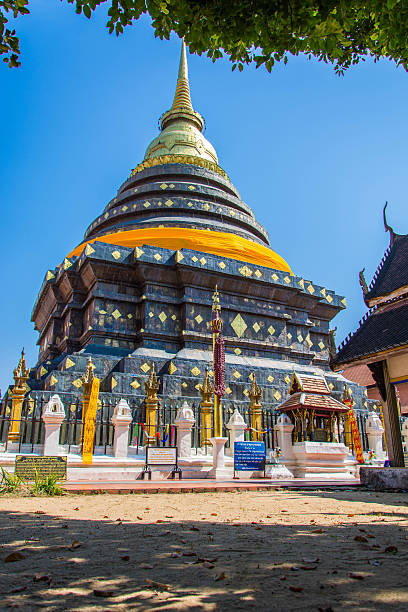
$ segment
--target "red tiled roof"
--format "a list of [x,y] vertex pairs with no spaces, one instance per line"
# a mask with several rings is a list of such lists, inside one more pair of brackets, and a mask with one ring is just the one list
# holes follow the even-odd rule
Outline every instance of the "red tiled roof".
[[348,407],[343,404],[329,395],[323,394],[297,392],[289,397],[284,403],[277,407],[279,411],[284,412],[292,411],[298,407],[303,408],[313,409],[317,411],[345,413],[348,411]]
[[315,376],[309,375],[299,374],[295,371],[295,375],[299,382],[301,386],[302,391],[306,393],[310,392],[313,393],[321,393],[327,395],[331,393],[328,387],[324,377],[320,376]]

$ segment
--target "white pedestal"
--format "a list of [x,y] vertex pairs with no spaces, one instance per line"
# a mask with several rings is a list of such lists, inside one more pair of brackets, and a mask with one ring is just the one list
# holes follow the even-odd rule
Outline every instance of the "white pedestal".
[[335,480],[354,479],[354,476],[350,472],[351,466],[348,457],[348,449],[344,444],[338,443],[307,441],[296,443],[292,446],[295,462],[291,470],[297,478],[315,479],[318,478],[331,479]]
[[45,428],[43,454],[45,456],[54,456],[60,454],[59,440],[60,434],[60,428],[65,416],[65,412],[62,401],[59,396],[55,393],[43,408],[42,417]]
[[179,410],[176,416],[175,425],[177,428],[177,438],[178,458],[189,458],[191,455],[191,434],[195,421],[193,410],[188,405],[185,401],[183,405]]
[[213,446],[213,465],[212,469],[208,472],[208,477],[218,479],[232,478],[233,474],[233,469],[225,467],[225,455],[224,453],[225,449],[225,445],[228,439],[225,437],[214,437],[209,439]]
[[128,445],[129,427],[132,420],[131,410],[126,400],[121,399],[116,406],[112,418],[112,422],[114,426],[113,456],[117,458],[127,458],[128,454]]
[[226,427],[229,431],[230,447],[224,452],[229,456],[234,457],[234,443],[237,442],[244,441],[244,432],[247,426],[242,416],[237,409],[235,409]]

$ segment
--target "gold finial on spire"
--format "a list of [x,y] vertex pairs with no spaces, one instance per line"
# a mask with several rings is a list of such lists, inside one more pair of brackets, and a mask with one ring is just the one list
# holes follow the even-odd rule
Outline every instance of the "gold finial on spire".
[[161,123],[162,131],[173,121],[184,121],[191,122],[201,133],[204,123],[200,114],[194,111],[191,100],[188,73],[186,46],[183,38],[182,44],[177,83],[173,103],[170,109],[162,116]]
[[157,378],[155,370],[154,361],[152,364],[151,371],[148,380],[145,384],[146,400],[151,401],[157,401],[157,393],[159,389],[159,381]]
[[259,404],[262,397],[262,389],[257,385],[254,372],[252,372],[251,381],[251,385],[249,393],[250,401],[251,401],[251,405],[257,405]]
[[202,398],[202,403],[209,404],[213,403],[212,402],[213,386],[210,380],[208,368],[206,368],[206,373],[204,381],[204,383],[199,385],[198,388]]
[[218,285],[216,285],[215,288],[212,299],[213,303],[212,306],[212,310],[213,312],[217,311],[221,311],[221,307],[219,298]]
[[83,386],[87,385],[91,386],[94,378],[94,374],[95,366],[92,362],[91,357],[89,357],[88,360],[85,372],[81,379]]
[[21,357],[17,366],[14,370],[13,373],[15,383],[15,387],[20,388],[25,388],[25,384],[29,376],[29,372],[26,366],[24,347],[21,353]]
[[188,68],[186,50],[184,39],[183,39],[180,59],[178,76],[176,90],[171,110],[183,109],[183,110],[187,109],[193,112],[193,108],[191,100],[188,73]]

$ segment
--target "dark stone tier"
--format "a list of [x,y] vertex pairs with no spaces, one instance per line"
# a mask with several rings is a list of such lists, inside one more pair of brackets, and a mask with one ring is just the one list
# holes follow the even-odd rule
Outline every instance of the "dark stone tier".
[[[345,299],[325,288],[284,272],[190,250],[172,251],[149,246],[133,249],[96,242],[87,246],[79,257],[65,260],[62,266],[48,273],[39,294],[32,317],[40,334],[40,352],[38,364],[32,371],[28,384],[31,389],[76,396],[81,393],[81,378],[90,354],[96,367],[95,374],[101,378],[101,391],[118,400],[122,397],[144,398],[144,384],[154,360],[161,382],[160,395],[162,399],[179,404],[184,400],[199,402],[198,384],[202,382],[206,368],[212,369],[212,339],[210,329],[212,294],[217,282],[221,297],[226,353],[226,375],[227,391],[224,406],[248,404],[249,377],[254,370],[258,384],[264,388],[263,404],[272,409],[286,397],[293,370],[312,373],[318,368],[326,377],[333,392],[341,398],[343,378],[329,369],[329,351],[331,344],[329,322],[345,305]],[[363,389],[355,386],[355,399],[364,404]]]
[[157,227],[181,227],[212,230],[236,234],[265,246],[270,246],[267,231],[255,219],[252,211],[248,205],[244,203],[235,187],[226,179],[216,172],[198,166],[186,164],[166,164],[145,169],[129,178],[118,190],[118,194],[106,207],[101,215],[90,225],[85,234],[85,240],[122,230],[127,230]]

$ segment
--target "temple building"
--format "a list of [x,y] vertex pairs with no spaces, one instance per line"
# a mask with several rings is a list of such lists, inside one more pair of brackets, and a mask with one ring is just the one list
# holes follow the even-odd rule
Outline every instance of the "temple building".
[[361,321],[357,330],[349,335],[339,347],[332,364],[333,368],[338,371],[342,370],[347,378],[368,387],[368,396],[373,399],[378,399],[384,404],[384,415],[387,446],[391,462],[395,466],[404,466],[404,462],[400,430],[400,413],[408,415],[408,326],[407,322],[408,310],[408,235],[397,234],[389,225],[386,218],[387,202],[383,210],[385,230],[390,233],[390,243],[375,273],[370,286],[366,283],[363,269],[360,273],[360,282],[363,291],[364,301],[369,310]]
[[[76,395],[81,394],[82,378],[90,355],[101,383],[101,392],[118,397],[144,398],[144,384],[154,363],[160,384],[159,397],[177,403],[199,401],[199,388],[212,361],[211,307],[214,288],[218,285],[222,314],[226,356],[226,394],[222,403],[227,409],[248,403],[252,372],[263,389],[263,403],[272,409],[287,397],[293,372],[325,375],[329,391],[340,400],[343,390],[344,378],[330,369],[330,356],[335,350],[329,322],[347,305],[344,297],[295,273],[284,259],[273,250],[269,236],[220,165],[215,149],[202,133],[204,120],[191,103],[186,50],[183,42],[175,95],[170,109],[162,115],[160,132],[147,147],[143,161],[137,165],[112,199],[89,226],[81,243],[70,252],[61,264],[47,272],[32,313],[32,319],[39,334],[39,357],[27,383],[32,391]],[[363,387],[351,384],[356,407],[368,406]]]

